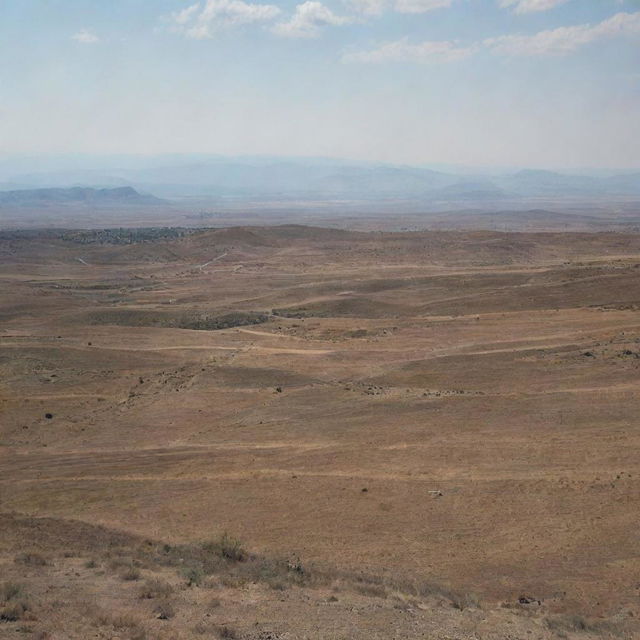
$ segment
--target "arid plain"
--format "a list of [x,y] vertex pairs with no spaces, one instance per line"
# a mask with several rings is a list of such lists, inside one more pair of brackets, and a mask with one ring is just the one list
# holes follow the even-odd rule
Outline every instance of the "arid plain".
[[[640,234],[451,232],[365,233],[294,226],[201,230],[178,237],[113,236],[96,232],[6,232],[0,240],[0,574],[24,594],[4,594],[6,607],[18,609],[0,624],[0,637],[101,638],[457,638],[639,637],[640,596],[638,543],[640,495]],[[226,553],[223,533],[241,541],[248,554]],[[166,587],[141,598],[140,586],[155,580]],[[206,565],[209,551],[219,564]]]

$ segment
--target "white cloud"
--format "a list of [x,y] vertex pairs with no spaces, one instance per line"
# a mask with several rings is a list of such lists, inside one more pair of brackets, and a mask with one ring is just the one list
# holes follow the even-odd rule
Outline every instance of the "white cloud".
[[373,50],[349,53],[343,56],[343,62],[379,63],[390,62],[410,62],[417,63],[450,62],[463,59],[473,53],[474,49],[470,47],[460,47],[450,41],[427,41],[416,44],[409,44],[407,37],[397,41],[387,43]]
[[437,9],[450,7],[453,3],[453,0],[349,0],[350,7],[357,12],[366,15],[381,15],[388,7],[399,13],[412,14],[425,13]]
[[94,44],[100,41],[99,37],[92,32],[86,29],[81,29],[80,31],[71,36],[72,39],[80,43],[85,44]]
[[304,38],[316,37],[319,33],[320,29],[325,26],[339,26],[352,22],[351,18],[336,15],[328,8],[320,2],[313,0],[308,0],[301,4],[297,5],[295,12],[289,21],[276,24],[273,28],[273,32],[279,35],[287,37]]
[[349,0],[348,4],[356,12],[366,15],[373,15],[378,16],[382,14],[387,5],[387,0]]
[[549,10],[567,2],[567,0],[499,0],[499,5],[503,8],[514,7],[514,13],[521,14]]
[[181,25],[188,24],[195,15],[201,6],[197,3],[173,14],[173,18],[177,24]]
[[199,39],[211,38],[217,30],[250,23],[271,21],[280,14],[280,9],[274,5],[246,3],[242,0],[206,0],[203,6],[197,3],[186,8],[179,12],[172,14],[171,18],[175,30],[190,38]]
[[640,12],[634,13],[619,13],[595,25],[583,24],[542,31],[532,35],[507,35],[486,39],[483,44],[496,52],[512,56],[559,55],[573,52],[583,46],[599,40],[622,36],[640,34]]
[[395,12],[409,14],[415,14],[424,13],[441,8],[447,8],[451,6],[453,0],[395,0],[394,5]]

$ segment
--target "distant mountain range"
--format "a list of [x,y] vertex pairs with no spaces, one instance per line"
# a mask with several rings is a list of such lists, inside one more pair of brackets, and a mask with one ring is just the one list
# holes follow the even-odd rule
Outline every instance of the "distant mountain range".
[[524,170],[493,175],[436,171],[425,168],[357,163],[323,159],[264,158],[230,158],[195,156],[126,157],[104,158],[61,157],[57,163],[54,158],[14,161],[0,158],[0,188],[13,190],[0,195],[0,204],[82,202],[160,203],[138,192],[150,192],[165,198],[246,198],[328,200],[359,200],[402,199],[428,202],[473,201],[483,203],[543,197],[640,196],[640,172],[614,174],[582,175],[540,170]]
[[605,177],[597,177],[578,175],[570,175],[540,170],[523,170],[511,175],[494,178],[495,184],[506,191],[517,195],[524,196],[592,195],[640,195],[640,173],[634,173]]
[[124,187],[97,189],[88,187],[55,188],[28,189],[0,191],[0,206],[42,206],[68,204],[107,205],[138,205],[161,204],[165,202],[153,196],[141,194],[133,188],[128,186]]

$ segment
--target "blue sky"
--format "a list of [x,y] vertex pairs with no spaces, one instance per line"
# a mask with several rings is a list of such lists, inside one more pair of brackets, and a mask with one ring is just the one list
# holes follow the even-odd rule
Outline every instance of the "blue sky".
[[315,155],[411,164],[444,163],[485,166],[640,168],[640,0],[199,0],[0,0],[0,153],[80,152],[103,153],[200,152],[226,154]]

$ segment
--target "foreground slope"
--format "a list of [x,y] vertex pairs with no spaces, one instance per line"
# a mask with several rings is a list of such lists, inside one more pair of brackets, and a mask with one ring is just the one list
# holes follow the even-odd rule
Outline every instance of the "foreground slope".
[[[315,630],[294,626],[309,598],[327,598],[331,583],[287,587],[289,610],[257,579],[233,586],[233,600],[265,604],[259,612],[229,608],[223,612],[246,636],[251,615],[277,622],[287,637],[387,637],[391,627],[398,637],[487,637],[555,637],[562,634],[631,635],[638,608],[637,514],[640,497],[637,426],[640,349],[639,234],[358,233],[290,226],[215,230],[128,244],[88,241],[77,234],[5,235],[0,243],[0,334],[1,503],[10,531],[37,531],[43,516],[55,522],[86,522],[169,545],[195,544],[231,531],[257,554],[374,576],[383,586],[376,595],[348,595],[344,626],[319,618]],[[73,575],[74,603],[91,584],[97,599],[125,598],[120,582],[83,572],[60,553],[70,542],[41,544],[33,532],[4,548],[4,570],[17,580],[14,555],[40,545],[50,561],[31,575],[39,600],[46,601],[44,587],[60,573]],[[430,599],[407,605],[413,628],[397,621],[398,582],[424,581],[465,597],[464,611]],[[366,606],[362,614],[354,598],[374,598],[377,619]],[[181,607],[196,607],[200,592],[190,593]],[[141,625],[154,625],[152,613],[141,607]],[[84,537],[70,526],[61,539]],[[84,563],[96,551],[75,551]],[[165,571],[151,563],[141,571]]]

